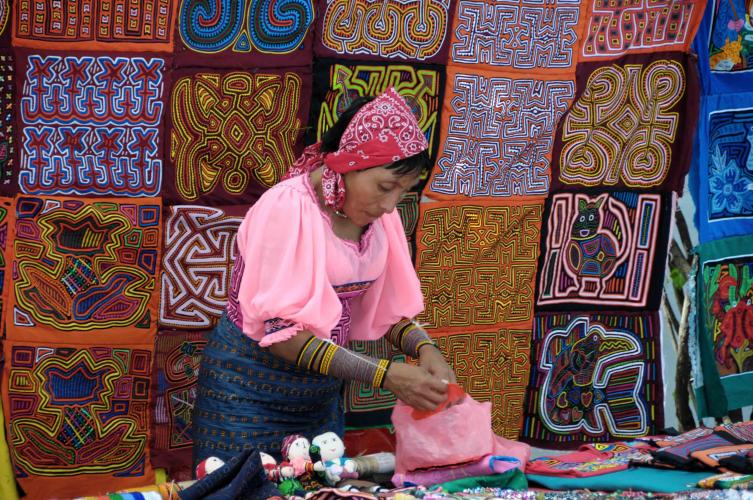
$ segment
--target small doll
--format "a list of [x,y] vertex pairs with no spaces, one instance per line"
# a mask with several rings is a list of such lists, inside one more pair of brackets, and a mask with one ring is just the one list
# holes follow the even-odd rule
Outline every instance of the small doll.
[[330,486],[334,486],[342,480],[358,478],[358,474],[356,470],[356,464],[352,459],[344,457],[345,453],[344,443],[340,437],[334,432],[327,432],[317,436],[312,440],[312,444],[318,448],[321,459],[322,460],[315,465],[314,469],[324,473],[324,477],[326,481]]
[[289,466],[293,468],[295,478],[309,472],[313,471],[313,467],[309,453],[310,443],[304,436],[297,434],[293,434],[285,437],[282,444],[281,453],[284,460],[280,465],[284,467]]
[[209,475],[213,472],[222,467],[226,463],[218,457],[211,456],[202,461],[196,466],[195,473],[197,480],[200,480]]
[[292,466],[284,466],[278,465],[275,459],[270,455],[260,451],[260,456],[262,465],[265,470],[268,479],[275,483],[279,483],[286,479],[293,478],[294,476],[294,470]]

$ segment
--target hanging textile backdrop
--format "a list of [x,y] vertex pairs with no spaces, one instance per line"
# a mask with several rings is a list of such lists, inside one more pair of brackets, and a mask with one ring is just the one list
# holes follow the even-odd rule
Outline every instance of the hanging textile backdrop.
[[[154,481],[153,467],[166,467],[175,478],[190,475],[191,425],[197,371],[206,337],[226,306],[236,231],[249,206],[278,181],[307,144],[316,142],[355,98],[394,87],[408,100],[429,143],[434,167],[398,206],[427,305],[420,318],[471,396],[492,403],[493,429],[499,435],[563,447],[649,434],[663,427],[659,308],[673,208],[692,160],[699,162],[708,218],[702,218],[702,232],[710,237],[740,234],[751,220],[751,117],[749,92],[730,100],[706,95],[702,101],[704,139],[695,136],[699,97],[712,86],[728,91],[751,64],[747,26],[729,12],[698,0],[640,0],[624,6],[598,0],[555,1],[545,6],[526,0],[186,0],[33,2],[0,0],[0,235],[4,371],[2,403],[14,473],[30,496],[95,494]],[[723,377],[752,370],[739,339],[726,336],[727,313],[743,310],[747,301],[729,292],[731,280],[746,280],[746,256],[721,246],[704,258],[702,304],[713,304],[703,319],[720,332],[706,345],[705,363]],[[346,425],[352,430],[388,426],[395,395],[358,382],[345,387]],[[386,342],[353,342],[354,351],[410,362]],[[690,46],[703,19],[704,52],[700,84]],[[751,9],[750,2],[731,0],[738,14]]]
[[689,181],[697,209],[696,215],[700,244],[697,250],[699,265],[692,285],[695,295],[691,311],[690,349],[697,411],[700,416],[724,417],[730,411],[753,405],[753,393],[749,390],[753,374],[753,330],[749,319],[753,289],[751,278],[753,260],[750,235],[753,231],[753,90],[750,82],[753,77],[753,3],[748,0],[731,0],[724,2],[708,2],[693,48],[698,53],[702,92],[692,171]]

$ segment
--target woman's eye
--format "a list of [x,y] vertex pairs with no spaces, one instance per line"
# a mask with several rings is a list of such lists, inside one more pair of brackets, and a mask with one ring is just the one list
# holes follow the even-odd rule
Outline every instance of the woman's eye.
[[378,185],[379,190],[382,192],[388,192],[392,189],[383,185]]

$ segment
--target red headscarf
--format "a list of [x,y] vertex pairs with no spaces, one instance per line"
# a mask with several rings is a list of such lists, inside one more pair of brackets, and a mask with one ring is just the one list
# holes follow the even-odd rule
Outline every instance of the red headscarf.
[[360,108],[346,128],[340,140],[339,149],[335,152],[321,154],[319,142],[306,148],[303,154],[291,167],[285,177],[287,178],[310,172],[323,166],[322,190],[326,205],[338,212],[342,210],[345,198],[345,189],[341,174],[390,164],[409,157],[428,149],[428,143],[409,106],[392,86],[383,93]]

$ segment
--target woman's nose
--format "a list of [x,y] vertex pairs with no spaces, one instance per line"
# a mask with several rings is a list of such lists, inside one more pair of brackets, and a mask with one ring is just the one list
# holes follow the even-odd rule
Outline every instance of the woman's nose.
[[382,201],[380,207],[384,213],[391,213],[395,209],[401,198],[400,194],[396,193],[385,197]]

